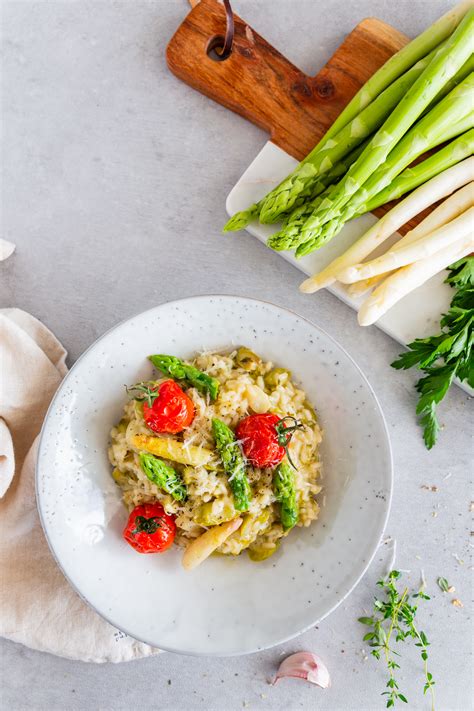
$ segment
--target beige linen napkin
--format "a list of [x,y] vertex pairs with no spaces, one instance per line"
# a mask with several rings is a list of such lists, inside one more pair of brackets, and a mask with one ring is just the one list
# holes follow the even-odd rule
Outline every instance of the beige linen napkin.
[[74,659],[97,662],[119,662],[159,653],[156,649],[130,638],[109,625],[81,600],[66,581],[51,555],[43,533],[36,508],[35,491],[35,464],[39,433],[50,400],[67,371],[65,363],[66,351],[52,333],[41,323],[30,315],[18,309],[0,309],[0,635],[35,649]]

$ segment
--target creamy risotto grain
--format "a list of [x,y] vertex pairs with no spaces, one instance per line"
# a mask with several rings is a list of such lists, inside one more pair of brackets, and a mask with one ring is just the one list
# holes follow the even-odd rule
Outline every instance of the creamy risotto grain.
[[[234,429],[242,418],[256,412],[271,412],[283,417],[291,415],[305,426],[294,433],[288,450],[296,467],[295,478],[299,515],[297,526],[308,526],[318,517],[319,507],[315,497],[320,492],[319,478],[321,465],[318,452],[322,435],[313,407],[308,403],[305,392],[294,384],[288,371],[274,367],[271,362],[264,362],[257,358],[249,363],[235,351],[229,354],[205,353],[197,356],[191,364],[219,380],[220,388],[217,400],[212,402],[192,388],[185,389],[195,406],[196,414],[191,426],[178,435],[159,435],[179,440],[186,447],[192,446],[210,449],[214,452],[207,465],[195,467],[169,462],[181,476],[187,487],[187,500],[178,502],[149,480],[140,467],[138,453],[132,442],[135,434],[151,434],[143,419],[142,403],[132,400],[125,407],[122,421],[112,429],[109,457],[114,469],[113,476],[123,493],[123,500],[129,510],[145,502],[159,501],[167,513],[175,515],[177,528],[176,542],[183,547],[204,532],[207,527],[224,522],[236,516],[232,493],[214,445],[211,423],[217,417]],[[253,491],[249,511],[245,513],[242,526],[218,549],[217,553],[235,555],[248,548],[252,559],[259,560],[275,551],[280,539],[287,535],[280,522],[279,509],[272,486],[273,470],[248,467],[248,477]]]

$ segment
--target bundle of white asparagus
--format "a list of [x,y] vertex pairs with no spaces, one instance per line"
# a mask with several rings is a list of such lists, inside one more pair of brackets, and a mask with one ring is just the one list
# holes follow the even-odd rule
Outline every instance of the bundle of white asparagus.
[[[359,323],[364,326],[372,324],[402,298],[451,264],[474,251],[474,157],[470,157],[439,174],[414,191],[385,215],[345,252],[329,264],[325,269],[306,280],[299,289],[306,293],[312,293],[337,281],[348,285],[352,294],[361,294],[373,289],[358,311]],[[446,197],[420,224],[398,240],[384,253],[374,258],[369,257],[401,227],[424,210]]]

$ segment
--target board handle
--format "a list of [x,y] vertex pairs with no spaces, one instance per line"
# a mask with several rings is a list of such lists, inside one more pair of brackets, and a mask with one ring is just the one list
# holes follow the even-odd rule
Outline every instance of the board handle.
[[268,132],[272,141],[298,159],[302,159],[322,136],[359,88],[389,57],[406,43],[406,37],[376,18],[364,19],[346,38],[336,53],[315,77],[308,76],[292,64],[244,21],[234,14],[235,32],[233,48],[229,57],[221,61],[209,50],[219,37],[222,45],[226,27],[225,7],[216,0],[201,0],[189,13],[172,38],[167,48],[167,60],[170,70],[179,78],[197,90],[256,124]]
[[[239,17],[234,14],[235,32],[232,52],[227,59],[219,61],[212,57],[209,48],[215,41],[215,37],[224,37],[226,25],[224,6],[215,0],[202,0],[189,13],[168,44],[166,55],[169,68],[176,76],[202,93],[251,121],[269,133],[272,140],[281,147],[297,156],[301,153],[301,143],[312,145],[315,136],[323,133],[328,122],[319,120],[314,111],[315,93],[323,101],[333,94],[334,88],[328,80],[309,77],[298,69]],[[301,133],[294,137],[295,130]]]

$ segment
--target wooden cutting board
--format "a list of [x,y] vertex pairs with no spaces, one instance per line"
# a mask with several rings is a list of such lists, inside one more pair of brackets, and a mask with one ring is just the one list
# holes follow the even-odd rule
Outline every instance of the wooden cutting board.
[[201,0],[187,16],[172,38],[167,49],[167,62],[172,72],[187,84],[266,130],[274,143],[297,159],[301,159],[311,150],[355,93],[376,70],[408,41],[406,37],[390,26],[374,18],[365,19],[351,32],[323,69],[314,78],[306,75],[285,58],[243,20],[235,15],[235,35],[233,51],[228,59],[216,62],[206,52],[213,37],[224,35],[226,26],[224,6],[216,0]]
[[[166,53],[169,68],[179,78],[202,93],[237,113],[267,131],[272,142],[299,161],[313,148],[345,106],[372,74],[408,41],[407,37],[389,25],[375,18],[368,18],[359,23],[315,77],[308,76],[296,67],[243,20],[234,14],[235,34],[233,52],[225,61],[215,61],[207,51],[217,37],[224,37],[226,26],[224,6],[216,0],[201,0],[189,13],[170,41]],[[404,233],[420,221],[427,213],[423,213],[399,230]],[[391,204],[374,211],[379,216],[385,213]]]

